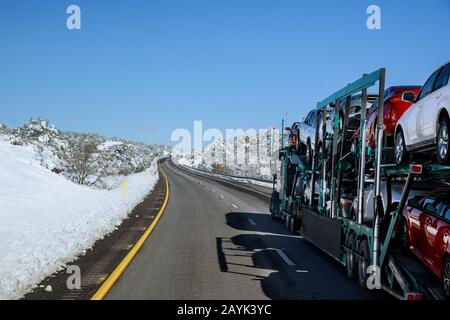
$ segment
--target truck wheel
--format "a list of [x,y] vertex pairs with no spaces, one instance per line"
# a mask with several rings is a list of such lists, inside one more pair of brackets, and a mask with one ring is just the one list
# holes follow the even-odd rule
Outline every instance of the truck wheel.
[[291,218],[290,216],[286,216],[285,219],[286,225],[286,229],[289,230],[291,229]]
[[358,281],[360,286],[363,290],[367,290],[367,283],[368,277],[367,270],[369,266],[370,262],[370,256],[368,244],[367,240],[363,240],[360,244],[359,253],[360,257],[358,263]]
[[354,254],[353,250],[355,250],[355,242],[354,235],[353,233],[349,236],[347,244],[348,250],[346,262],[347,277],[351,280],[356,280],[357,274],[357,268],[355,262],[356,258]]
[[271,216],[273,220],[277,220],[278,218],[275,213],[273,209],[274,199],[274,195],[272,192],[270,203],[270,208]]
[[295,234],[296,233],[300,230],[301,223],[300,220],[296,219],[297,218],[292,218],[291,223],[291,227],[290,231]]
[[406,146],[403,131],[401,130],[400,129],[396,136],[395,143],[395,160],[397,164],[404,164],[407,162],[408,156],[406,149]]
[[446,300],[450,300],[450,257],[447,257],[444,263],[443,270],[443,286]]
[[438,161],[442,164],[449,164],[450,162],[449,137],[449,122],[448,118],[445,118],[439,122],[437,130],[437,140],[436,149]]

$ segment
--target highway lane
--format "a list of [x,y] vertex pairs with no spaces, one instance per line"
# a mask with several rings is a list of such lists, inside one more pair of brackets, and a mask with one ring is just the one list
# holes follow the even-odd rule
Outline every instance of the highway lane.
[[137,255],[107,295],[106,299],[374,299],[387,298],[382,292],[363,292],[357,284],[348,280],[344,269],[335,261],[300,237],[288,233],[281,222],[273,221],[268,211],[268,199],[245,192],[216,180],[177,168],[169,160],[162,163],[162,168],[168,177],[170,186],[170,196],[167,208],[156,228]]

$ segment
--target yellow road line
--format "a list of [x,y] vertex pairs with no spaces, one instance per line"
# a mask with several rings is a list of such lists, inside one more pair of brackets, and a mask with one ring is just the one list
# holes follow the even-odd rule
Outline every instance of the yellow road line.
[[97,292],[92,296],[90,300],[102,300],[107,294],[118,279],[133,259],[153,230],[157,224],[163,213],[167,205],[169,196],[169,186],[168,179],[166,175],[160,167],[161,172],[165,178],[166,192],[165,198],[163,203],[156,216],[152,223],[126,256],[120,263],[113,272],[104,282]]

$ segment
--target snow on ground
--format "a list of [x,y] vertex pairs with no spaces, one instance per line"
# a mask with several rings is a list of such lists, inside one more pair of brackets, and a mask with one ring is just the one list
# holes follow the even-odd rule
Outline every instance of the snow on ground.
[[180,165],[191,168],[195,168],[194,167],[193,162],[185,158],[176,158],[177,163]]
[[16,146],[8,143],[5,138],[0,136],[0,299],[16,299],[21,297],[46,277],[50,275],[88,249],[98,240],[114,230],[135,206],[142,201],[153,188],[158,178],[155,160],[152,167],[144,172],[128,176],[126,194],[122,184],[111,190],[99,190],[76,184],[42,167],[35,158],[35,152],[31,146]]
[[115,141],[110,140],[106,141],[100,145],[98,147],[99,150],[106,150],[112,147],[116,146],[123,145],[123,142],[119,141]]

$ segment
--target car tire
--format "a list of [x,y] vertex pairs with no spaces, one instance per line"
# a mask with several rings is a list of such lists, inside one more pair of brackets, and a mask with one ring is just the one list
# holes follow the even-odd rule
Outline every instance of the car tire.
[[446,300],[450,300],[450,257],[447,257],[444,262],[443,267],[442,280],[443,278],[443,287]]
[[347,244],[348,249],[346,261],[346,270],[347,276],[351,281],[356,280],[357,276],[357,266],[356,262],[357,260],[353,250],[355,250],[355,242],[354,233],[351,233],[348,239]]
[[306,150],[306,154],[307,164],[309,165],[313,164],[312,163],[313,154],[310,140],[308,140],[307,143]]
[[303,151],[302,148],[303,150],[302,145],[302,141],[301,143],[300,138],[298,135],[296,142],[296,147],[295,145],[296,153],[299,155],[301,155]]
[[449,164],[450,162],[450,155],[449,132],[449,119],[446,117],[439,122],[437,129],[437,141],[436,146],[437,158],[440,164]]
[[368,290],[367,284],[368,276],[367,270],[370,264],[370,255],[369,248],[367,240],[363,240],[360,244],[359,251],[360,258],[358,260],[358,282],[360,287],[364,290]]
[[410,252],[410,244],[408,226],[406,218],[402,218],[400,223],[399,238],[399,242],[401,251],[406,254]]
[[407,162],[408,158],[408,153],[407,155],[405,140],[404,135],[402,130],[399,130],[397,134],[396,133],[395,146],[395,160],[397,164],[404,164]]

